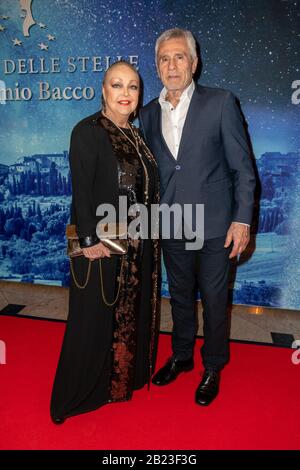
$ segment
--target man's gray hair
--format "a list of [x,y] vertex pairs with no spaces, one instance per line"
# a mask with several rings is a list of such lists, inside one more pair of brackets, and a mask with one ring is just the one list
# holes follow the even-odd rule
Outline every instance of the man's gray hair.
[[161,34],[158,38],[156,42],[155,49],[155,56],[156,66],[158,66],[158,51],[161,44],[161,43],[170,39],[179,38],[185,38],[187,42],[192,60],[194,60],[197,56],[196,42],[195,39],[193,35],[190,31],[178,28],[174,28],[167,30]]

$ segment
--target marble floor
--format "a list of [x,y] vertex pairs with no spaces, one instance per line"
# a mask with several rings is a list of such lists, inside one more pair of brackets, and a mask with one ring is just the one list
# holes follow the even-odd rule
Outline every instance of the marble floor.
[[[267,308],[239,305],[234,305],[229,308],[231,323],[231,339],[245,341],[275,344],[289,348],[294,340],[300,340],[300,311]],[[67,317],[68,307],[68,288],[41,285],[26,283],[19,283],[4,281],[0,281],[0,315],[18,315],[65,321]],[[162,299],[161,320],[161,332],[168,332],[172,330],[171,310],[168,299]],[[202,311],[201,302],[198,302],[198,335],[202,336]]]

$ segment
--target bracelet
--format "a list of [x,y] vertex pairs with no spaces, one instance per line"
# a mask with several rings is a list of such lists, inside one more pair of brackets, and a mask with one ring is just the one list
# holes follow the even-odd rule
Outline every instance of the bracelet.
[[94,234],[89,236],[79,238],[79,243],[81,248],[86,248],[91,247],[95,245],[100,242],[100,239],[96,236],[98,235]]

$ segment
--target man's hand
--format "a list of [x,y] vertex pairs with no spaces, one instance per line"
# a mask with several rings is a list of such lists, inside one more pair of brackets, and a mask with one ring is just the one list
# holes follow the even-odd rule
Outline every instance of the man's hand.
[[100,242],[95,245],[91,247],[83,248],[82,250],[85,257],[91,259],[89,260],[93,261],[100,258],[107,257],[111,257],[110,252],[108,248],[104,246],[101,242]]
[[233,242],[233,247],[229,257],[229,259],[241,254],[244,251],[248,244],[250,240],[250,227],[246,225],[237,222],[233,222],[230,226],[228,230],[224,247],[226,248],[230,246],[231,242]]

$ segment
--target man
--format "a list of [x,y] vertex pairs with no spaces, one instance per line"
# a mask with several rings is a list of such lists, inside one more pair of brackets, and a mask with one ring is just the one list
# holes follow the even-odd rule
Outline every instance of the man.
[[191,32],[175,28],[164,32],[156,42],[156,61],[158,73],[164,87],[159,96],[141,110],[140,125],[149,146],[158,161],[161,184],[161,203],[171,204],[204,204],[204,243],[201,249],[186,249],[186,239],[178,239],[173,235],[171,239],[162,239],[162,247],[170,291],[173,322],[172,347],[173,355],[151,380],[155,385],[164,386],[175,380],[180,373],[193,369],[193,350],[196,331],[195,303],[195,282],[199,287],[203,306],[204,332],[204,342],[201,352],[205,370],[195,396],[196,404],[208,406],[218,394],[221,370],[229,359],[227,306],[229,259],[241,254],[248,244],[254,196],[255,178],[242,117],[234,95],[230,92],[222,89],[205,87],[195,84],[193,78],[198,62],[195,40]]

